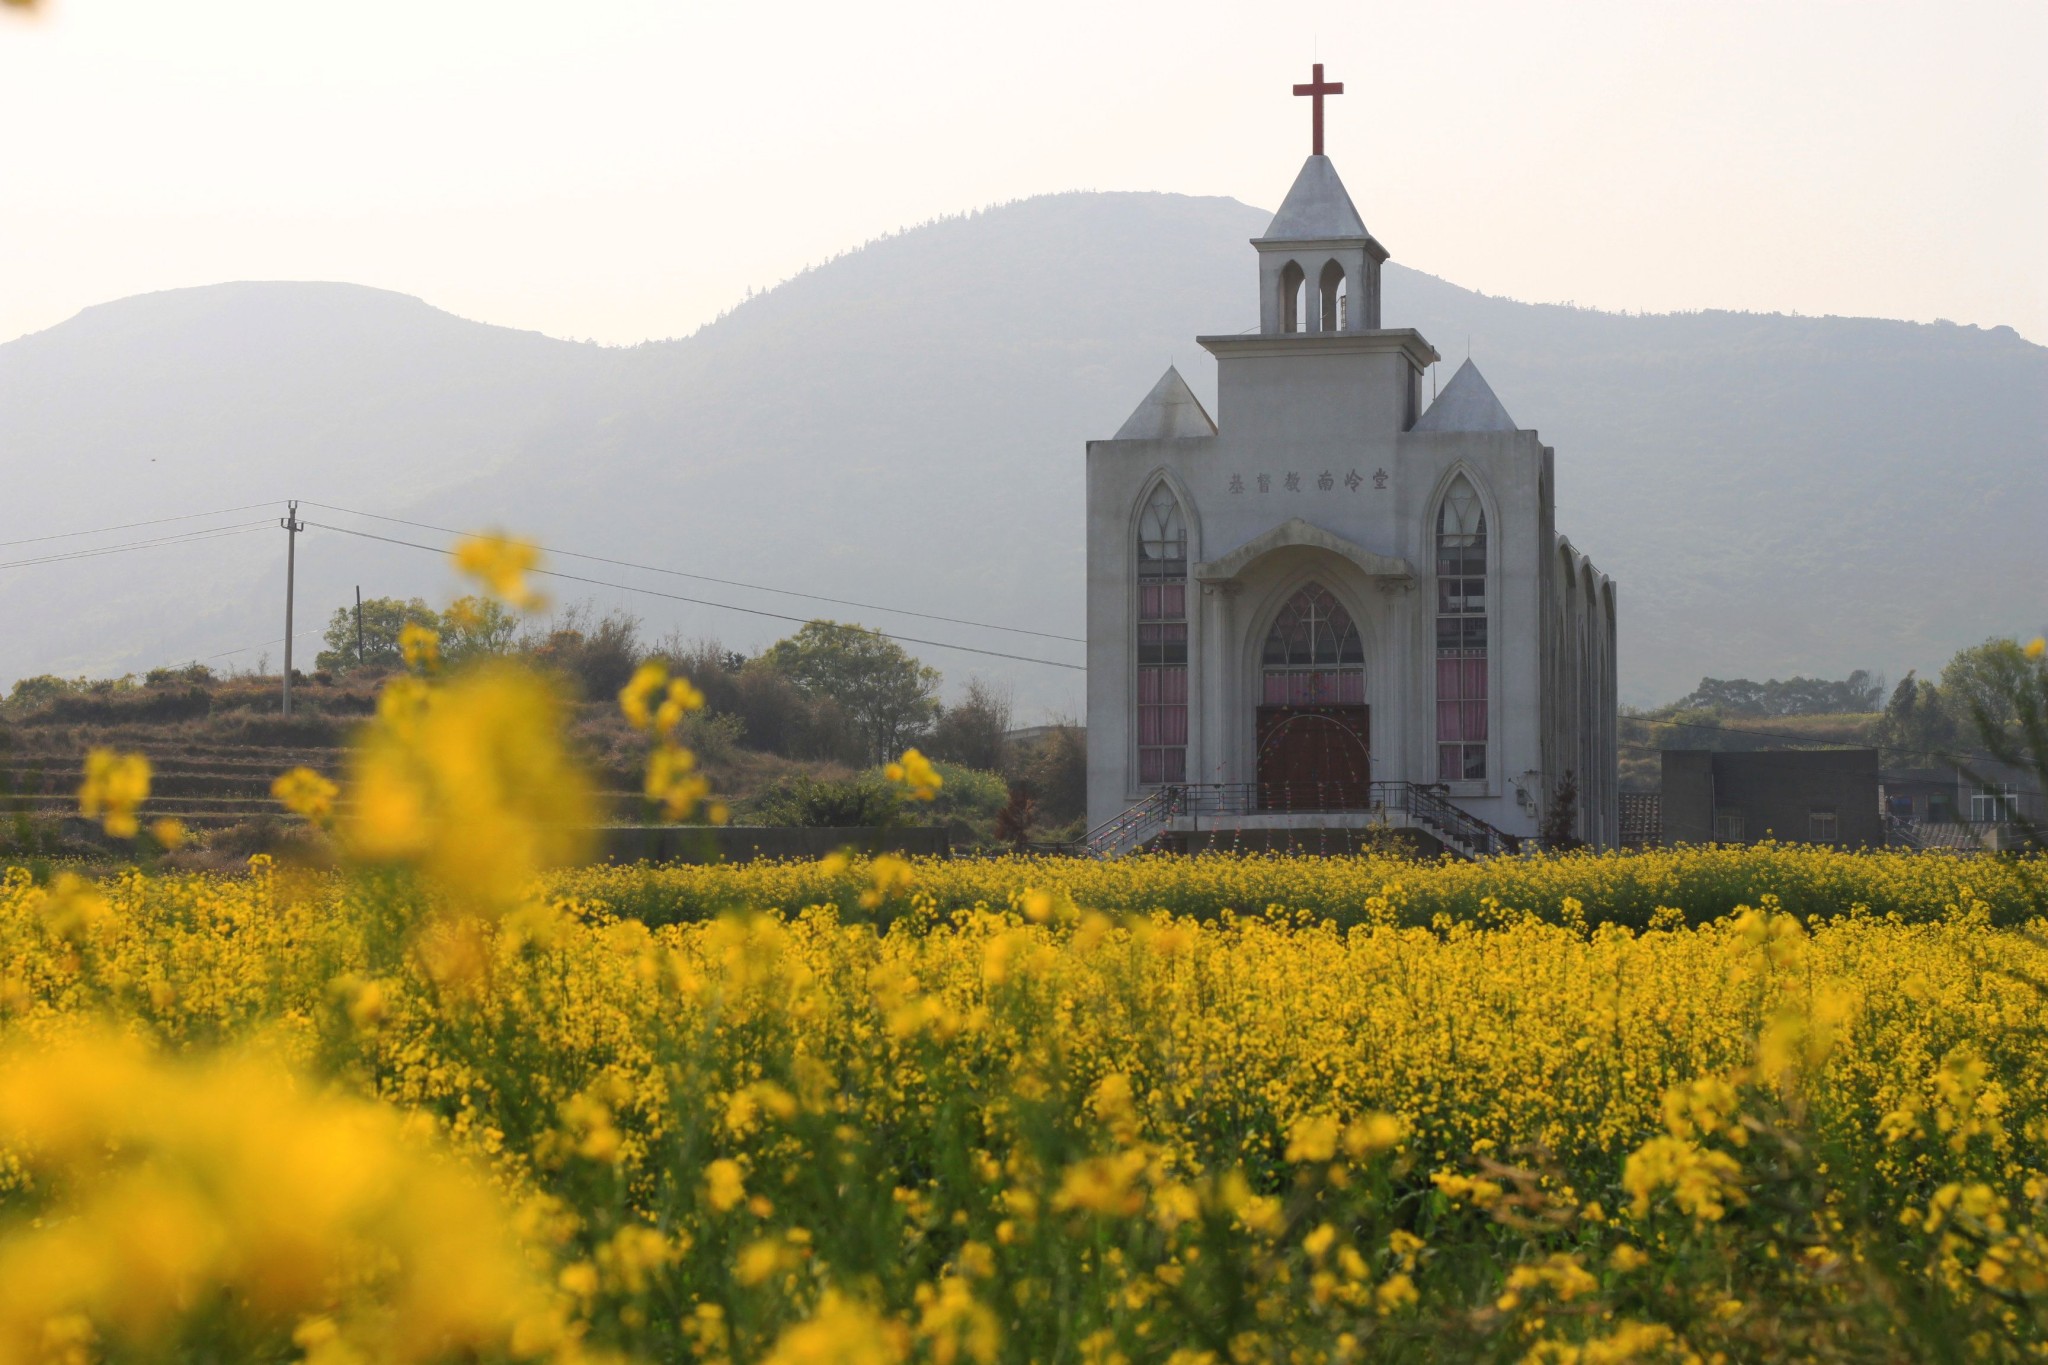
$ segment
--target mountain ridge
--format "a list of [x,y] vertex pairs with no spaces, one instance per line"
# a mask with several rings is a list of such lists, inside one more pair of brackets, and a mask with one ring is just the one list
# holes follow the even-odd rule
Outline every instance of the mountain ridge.
[[[687,336],[612,348],[460,318],[404,294],[332,282],[209,285],[96,305],[58,326],[0,346],[0,440],[16,495],[0,500],[0,540],[286,494],[448,525],[500,524],[548,542],[623,559],[1075,635],[1080,628],[1082,443],[1112,433],[1172,362],[1213,412],[1214,368],[1192,338],[1256,323],[1252,251],[1264,212],[1215,197],[1075,192],[1020,201],[895,233],[791,277]],[[1446,382],[1473,338],[1474,357],[1510,414],[1558,449],[1560,528],[1621,582],[1624,697],[1648,703],[1681,694],[1702,675],[1925,669],[1985,635],[2036,628],[2048,558],[2023,532],[2048,517],[2038,466],[2048,422],[2048,351],[2003,328],[1730,312],[1635,315],[1484,296],[1393,263],[1387,267],[1385,318],[1434,340]],[[253,532],[213,543],[10,571],[0,582],[0,676],[117,671],[245,646],[280,634],[282,537]],[[318,621],[352,592],[435,595],[455,586],[425,555],[317,530],[300,541],[301,621]],[[787,625],[591,588],[663,627],[759,645]],[[1079,686],[1052,672],[927,650],[954,680],[973,672],[1013,677],[1026,709],[1079,711]],[[832,614],[816,604],[610,569],[589,575],[792,614]],[[951,627],[948,640],[1013,651],[1018,637]],[[937,639],[938,628],[870,612],[867,623]]]

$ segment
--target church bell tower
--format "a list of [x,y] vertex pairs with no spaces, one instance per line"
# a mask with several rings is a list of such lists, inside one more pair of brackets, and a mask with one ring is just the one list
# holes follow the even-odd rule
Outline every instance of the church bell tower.
[[[1369,232],[1323,148],[1323,96],[1343,93],[1342,82],[1325,82],[1321,63],[1317,63],[1310,83],[1295,85],[1294,93],[1314,100],[1314,135],[1312,151],[1264,236],[1251,241],[1259,254],[1261,335],[1370,331],[1381,328],[1381,267],[1389,253]],[[1306,257],[1318,262],[1312,278],[1301,262]]]

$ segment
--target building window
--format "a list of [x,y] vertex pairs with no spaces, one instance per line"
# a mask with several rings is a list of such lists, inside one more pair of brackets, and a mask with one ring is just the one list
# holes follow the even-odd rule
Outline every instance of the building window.
[[1743,843],[1746,838],[1746,818],[1743,810],[1717,809],[1714,813],[1714,840],[1721,843]]
[[2008,823],[2018,819],[2018,792],[2015,784],[1977,784],[1971,793],[1971,821],[1979,823]]
[[1141,512],[1138,536],[1137,714],[1139,779],[1145,785],[1185,782],[1188,723],[1187,658],[1187,536],[1185,520],[1176,498],[1163,483],[1154,487]]
[[1345,609],[1322,585],[1312,583],[1297,591],[1281,609],[1267,637],[1262,656],[1263,684],[1261,702],[1268,706],[1302,707],[1363,704],[1365,697],[1362,643],[1355,625]]
[[1488,622],[1486,596],[1487,527],[1476,490],[1462,474],[1446,494],[1436,521],[1436,702],[1439,781],[1473,781],[1486,779],[1488,724]]
[[1838,841],[1838,825],[1837,808],[1832,805],[1815,805],[1808,808],[1808,842],[1833,844]]

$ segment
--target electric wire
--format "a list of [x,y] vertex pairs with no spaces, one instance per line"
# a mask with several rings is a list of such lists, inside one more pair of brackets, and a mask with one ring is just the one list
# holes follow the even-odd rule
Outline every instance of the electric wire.
[[[733,580],[535,544],[535,548],[549,554],[710,583],[929,620],[1079,644],[1087,643],[1083,638],[930,613]],[[471,534],[462,530],[302,499],[301,505],[453,535]]]
[[[201,657],[203,662],[258,650],[284,644],[284,639],[280,638]],[[291,637],[295,641],[310,635],[320,635],[325,633],[326,627],[317,627],[297,632]]]
[[282,500],[254,503],[214,511],[151,519],[91,529],[50,534],[9,541],[0,541],[0,548],[96,534],[220,515],[281,505]]
[[250,533],[271,526],[271,522],[264,520],[180,533],[141,541],[77,550],[7,562],[0,562],[0,570],[71,561],[170,545],[188,543]]
[[[686,603],[808,625],[811,618],[774,612],[607,581],[550,569],[533,569],[535,574],[613,590],[638,593]],[[1084,665],[905,635],[857,625],[844,625],[840,628],[908,644],[914,644],[1076,671],[1086,671]],[[450,553],[447,549],[313,521],[302,521],[303,525],[442,555]]]

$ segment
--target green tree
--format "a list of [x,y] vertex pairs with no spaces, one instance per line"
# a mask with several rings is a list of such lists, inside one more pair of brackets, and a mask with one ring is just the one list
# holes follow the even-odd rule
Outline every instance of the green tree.
[[1995,732],[2015,741],[2019,740],[2020,705],[2040,667],[2015,639],[1993,638],[1977,646],[1959,651],[1943,668],[1939,690],[1956,722],[1977,732],[1980,739]]
[[455,665],[479,657],[508,653],[513,646],[520,624],[518,617],[494,598],[466,596],[455,600],[441,616],[441,653],[444,660]]
[[1045,824],[1057,826],[1081,820],[1085,814],[1087,798],[1087,761],[1085,729],[1064,719],[1037,741],[1021,761],[1022,778],[1028,784],[1040,818]]
[[1011,726],[1012,709],[1009,691],[977,677],[969,680],[964,698],[959,703],[944,708],[931,732],[929,744],[925,746],[930,756],[988,772],[1003,772],[1008,764],[1008,732]]
[[404,664],[398,643],[401,630],[409,623],[440,631],[442,618],[420,598],[404,599],[382,597],[365,599],[361,605],[361,655],[358,659],[356,607],[352,604],[335,609],[323,637],[326,647],[315,659],[315,668],[340,672],[358,667],[397,668]]
[[893,641],[867,630],[819,619],[766,650],[761,661],[813,699],[834,701],[845,713],[870,762],[887,762],[928,733],[940,709],[936,694],[942,677],[937,670],[922,664]]

